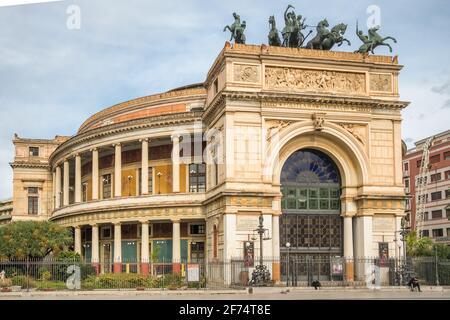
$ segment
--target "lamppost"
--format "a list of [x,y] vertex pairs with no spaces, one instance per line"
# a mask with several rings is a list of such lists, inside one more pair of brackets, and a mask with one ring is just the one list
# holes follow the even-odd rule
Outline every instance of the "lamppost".
[[290,247],[291,245],[288,241],[285,245],[287,249],[287,277],[286,286],[289,286],[289,275],[290,269],[289,271],[290,265],[290,255],[289,257],[290,251]]
[[258,227],[254,231],[259,235],[260,241],[260,252],[259,263],[256,267],[252,274],[252,280],[250,281],[251,285],[258,286],[266,286],[270,281],[270,273],[268,269],[264,264],[263,257],[263,240],[270,240],[268,233],[269,229],[264,228],[263,222],[264,221],[262,213],[259,217],[259,223]]
[[403,244],[403,269],[402,280],[404,284],[408,281],[411,274],[407,260],[407,258],[406,237],[410,230],[410,228],[406,225],[406,221],[405,218],[401,218],[401,228],[400,232],[401,240]]
[[158,194],[162,193],[160,191],[160,182],[162,174],[163,173],[159,172],[156,174],[158,178]]

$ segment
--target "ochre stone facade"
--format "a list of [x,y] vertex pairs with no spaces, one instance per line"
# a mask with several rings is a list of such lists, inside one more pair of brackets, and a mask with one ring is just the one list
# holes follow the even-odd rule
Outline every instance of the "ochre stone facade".
[[[278,280],[280,269],[276,262],[285,245],[280,240],[280,218],[284,214],[281,176],[285,162],[298,150],[316,150],[334,162],[339,174],[339,212],[342,223],[341,255],[348,257],[377,257],[380,243],[388,243],[389,256],[398,256],[401,251],[399,238],[400,220],[404,215],[404,195],[401,161],[401,110],[408,104],[399,100],[398,77],[401,67],[395,58],[383,56],[365,56],[361,54],[232,44],[227,43],[211,68],[204,83],[174,90],[158,95],[140,98],[111,107],[89,118],[74,137],[47,142],[40,167],[35,167],[31,157],[21,158],[22,146],[34,145],[35,141],[16,138],[17,155],[14,164],[14,205],[13,218],[26,215],[25,187],[37,185],[41,188],[39,217],[52,220],[62,225],[75,228],[75,250],[82,252],[82,230],[92,230],[90,258],[94,261],[102,261],[102,251],[98,244],[110,241],[101,237],[102,227],[113,225],[115,235],[127,224],[137,224],[142,233],[150,232],[150,238],[137,235],[136,258],[143,260],[150,258],[156,235],[149,230],[149,225],[171,224],[171,259],[178,260],[184,255],[184,240],[188,241],[187,257],[192,258],[196,242],[204,242],[204,258],[210,261],[242,257],[245,243],[252,234],[261,214],[271,239],[264,242],[264,253],[275,261],[271,269]],[[110,245],[116,247],[114,263],[121,263],[121,237],[115,236]],[[204,225],[181,232],[182,224]],[[259,251],[259,243],[255,243],[255,251]]]

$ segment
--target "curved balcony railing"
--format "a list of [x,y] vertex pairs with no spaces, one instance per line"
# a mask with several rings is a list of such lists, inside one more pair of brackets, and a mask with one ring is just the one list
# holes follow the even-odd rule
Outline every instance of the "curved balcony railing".
[[51,219],[56,219],[60,217],[76,214],[102,212],[114,210],[115,211],[119,210],[136,209],[154,207],[173,207],[189,205],[190,206],[201,205],[205,198],[205,193],[179,193],[175,194],[169,194],[137,196],[114,198],[105,199],[71,204],[57,209],[52,212]]

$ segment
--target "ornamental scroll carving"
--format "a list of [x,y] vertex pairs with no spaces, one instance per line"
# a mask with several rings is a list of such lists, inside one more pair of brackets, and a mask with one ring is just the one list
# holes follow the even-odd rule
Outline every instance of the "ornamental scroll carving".
[[245,82],[259,82],[259,67],[257,66],[248,65],[240,64],[235,64],[234,67],[234,81]]
[[337,71],[315,70],[293,68],[271,67],[265,67],[265,83],[266,87],[276,89],[311,90],[317,90],[355,94],[361,95],[365,94],[365,75],[361,73],[354,73]]
[[376,91],[391,92],[392,90],[392,84],[391,75],[389,74],[370,74],[370,90],[372,91]]
[[285,128],[294,122],[295,121],[283,120],[268,120],[270,121],[266,121],[267,130],[266,137],[266,141],[270,141],[273,136],[278,133],[283,129]]
[[366,130],[365,126],[361,125],[357,125],[350,123],[340,123],[338,124],[350,133],[359,141],[364,145],[366,144]]

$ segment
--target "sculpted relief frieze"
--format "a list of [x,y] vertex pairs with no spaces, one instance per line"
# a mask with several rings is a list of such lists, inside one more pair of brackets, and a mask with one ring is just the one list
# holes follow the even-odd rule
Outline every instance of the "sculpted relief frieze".
[[260,75],[259,71],[259,67],[254,65],[239,64],[235,64],[234,67],[234,81],[243,82],[252,82],[254,83],[259,82]]
[[371,91],[392,92],[392,83],[391,74],[370,74],[370,89]]
[[359,95],[364,95],[366,91],[365,88],[365,74],[361,73],[356,73],[336,71],[303,69],[297,68],[275,67],[266,66],[265,71],[265,87],[272,89],[290,89],[296,91],[306,91],[304,90],[338,92]]
[[338,124],[354,136],[362,145],[366,145],[366,126],[349,123],[340,123]]
[[272,137],[276,134],[277,134],[283,129],[287,127],[295,121],[285,120],[267,120],[266,123],[267,132],[266,133],[266,141],[270,141]]

